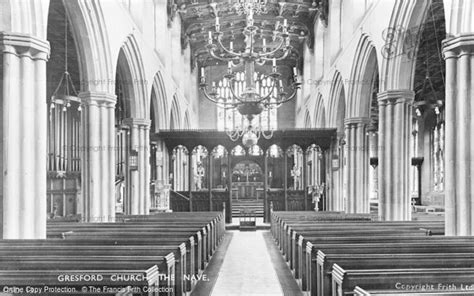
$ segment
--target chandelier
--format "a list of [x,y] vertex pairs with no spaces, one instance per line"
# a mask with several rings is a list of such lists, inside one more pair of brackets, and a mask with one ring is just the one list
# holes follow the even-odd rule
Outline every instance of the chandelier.
[[[241,49],[234,49],[233,39],[232,35],[228,46],[223,44],[224,33],[220,29],[220,23],[215,3],[210,4],[215,12],[215,32],[208,31],[208,43],[205,48],[213,58],[227,63],[227,72],[224,76],[224,80],[230,90],[232,99],[227,101],[221,98],[214,81],[209,91],[205,75],[205,67],[201,68],[200,88],[206,98],[224,109],[235,109],[248,120],[248,125],[236,130],[228,130],[226,134],[234,141],[241,137],[244,145],[248,147],[256,144],[261,135],[267,139],[271,138],[274,130],[264,131],[260,126],[254,126],[252,122],[254,117],[269,109],[277,108],[294,98],[301,84],[297,80],[297,68],[293,67],[293,77],[290,87],[292,92],[287,92],[282,82],[281,75],[278,71],[277,62],[286,58],[291,51],[290,39],[287,20],[283,18],[283,22],[277,21],[273,31],[271,43],[276,45],[268,45],[266,39],[262,37],[264,30],[255,25],[254,16],[267,13],[266,6],[267,0],[240,0],[234,6],[238,15],[246,15],[246,25],[243,31],[245,47]],[[234,87],[236,76],[231,68],[243,65],[245,75],[244,90],[238,93]],[[256,76],[254,75],[256,65],[262,66],[271,62],[273,67],[270,73]],[[257,87],[264,80],[270,81],[270,90],[262,94]],[[256,37],[260,37],[261,41],[257,48]]]
[[65,21],[64,28],[64,71],[61,76],[60,80],[51,97],[50,103],[50,114],[56,107],[56,105],[63,105],[62,111],[65,112],[71,107],[71,102],[75,102],[78,103],[77,111],[82,112],[81,102],[79,98],[72,79],[70,74],[68,71],[68,22],[66,14],[64,20]]

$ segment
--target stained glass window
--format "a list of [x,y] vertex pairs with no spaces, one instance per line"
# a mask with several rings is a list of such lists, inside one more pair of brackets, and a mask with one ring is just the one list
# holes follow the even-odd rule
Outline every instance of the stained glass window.
[[[217,129],[221,131],[239,129],[249,124],[247,119],[240,114],[236,109],[225,109],[222,105],[217,107]],[[262,130],[277,130],[277,110],[274,108],[270,108],[263,111],[260,115],[255,117],[252,122],[252,125],[256,127],[261,127]],[[217,83],[217,91],[222,99],[220,102],[234,103],[235,101],[232,97],[232,93],[227,79],[224,78]],[[254,73],[254,78],[256,81],[256,87],[261,95],[265,96],[270,93],[272,84],[270,78],[264,79],[263,74]],[[244,72],[236,72],[235,75],[234,88],[236,95],[240,95],[245,89],[246,85]],[[274,102],[276,97],[278,94],[278,89],[276,86],[273,91],[273,96],[269,99]]]

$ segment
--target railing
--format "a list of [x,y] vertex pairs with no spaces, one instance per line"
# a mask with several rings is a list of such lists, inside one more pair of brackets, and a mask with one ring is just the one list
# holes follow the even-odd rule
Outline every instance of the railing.
[[188,201],[190,201],[190,199],[184,195],[176,191],[172,190],[169,191],[187,200]]

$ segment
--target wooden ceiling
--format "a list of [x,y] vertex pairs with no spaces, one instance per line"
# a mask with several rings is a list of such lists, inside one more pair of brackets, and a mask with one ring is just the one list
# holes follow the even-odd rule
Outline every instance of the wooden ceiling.
[[[221,29],[224,33],[223,44],[228,45],[232,39],[235,49],[243,48],[244,41],[242,32],[246,24],[245,15],[238,15],[234,5],[240,1],[236,0],[223,0],[219,1],[199,0],[168,0],[168,10],[170,24],[178,13],[182,22],[182,42],[183,48],[191,46],[193,66],[200,65],[204,66],[215,65],[216,61],[207,53],[206,46],[209,31],[215,31],[215,22],[216,14],[219,18]],[[277,43],[271,43],[271,37],[278,23],[282,23],[283,19],[287,19],[291,41],[293,48],[292,52],[283,63],[293,66],[301,65],[303,48],[305,43],[312,47],[315,17],[320,17],[327,25],[328,0],[295,0],[285,1],[267,0],[266,13],[254,17],[256,25],[260,27],[256,47],[261,47],[261,39],[266,38],[268,47]]]

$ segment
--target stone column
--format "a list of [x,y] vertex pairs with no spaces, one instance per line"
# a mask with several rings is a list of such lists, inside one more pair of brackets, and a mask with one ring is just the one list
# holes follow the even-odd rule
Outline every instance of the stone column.
[[412,119],[412,103],[414,96],[414,92],[410,90],[390,90],[378,94],[379,116],[378,183],[379,207],[379,220],[396,221],[411,220],[410,173],[411,158],[410,153],[410,142]]
[[3,58],[0,76],[3,80],[0,90],[0,97],[2,121],[1,133],[3,140],[1,146],[2,157],[1,164],[3,177],[1,182],[0,219],[3,225],[0,236],[6,239],[46,239],[46,198],[47,124],[46,87],[46,63],[48,59],[50,50],[48,41],[27,35],[12,33],[0,32],[0,48]]
[[446,62],[446,79],[445,120],[446,124],[445,139],[445,212],[446,217],[445,234],[451,236],[457,236],[474,235],[474,184],[474,168],[473,164],[474,156],[472,150],[474,146],[474,121],[473,114],[474,106],[472,99],[474,84],[473,74],[474,62],[474,35],[463,35],[443,41],[443,51]]
[[356,117],[345,119],[346,136],[347,146],[346,145],[347,153],[347,196],[346,213],[370,213],[368,182],[369,154],[368,138],[367,140],[366,129],[371,119],[364,117]]
[[130,151],[138,151],[137,162],[137,169],[132,169],[128,165],[128,181],[126,185],[128,188],[128,200],[129,209],[126,209],[126,212],[135,215],[142,215],[149,214],[150,204],[149,172],[150,166],[148,159],[149,151],[149,131],[150,121],[145,119],[128,118],[124,120],[124,124],[129,125],[131,134]]
[[151,175],[150,154],[151,150],[150,149],[150,129],[151,121],[149,121],[148,124],[143,126],[143,134],[144,132],[143,139],[143,164],[145,172],[144,177],[144,183],[145,189],[144,193],[145,195],[144,199],[145,201],[144,205],[145,209],[145,214],[149,214],[151,206],[151,197],[150,192],[151,188],[150,183],[151,185]]
[[82,183],[82,196],[79,208],[84,220],[88,222],[115,222],[115,144],[114,109],[116,101],[116,96],[112,94],[99,92],[84,92],[79,94],[83,105],[82,118],[82,136],[81,155],[82,169],[81,173]]

